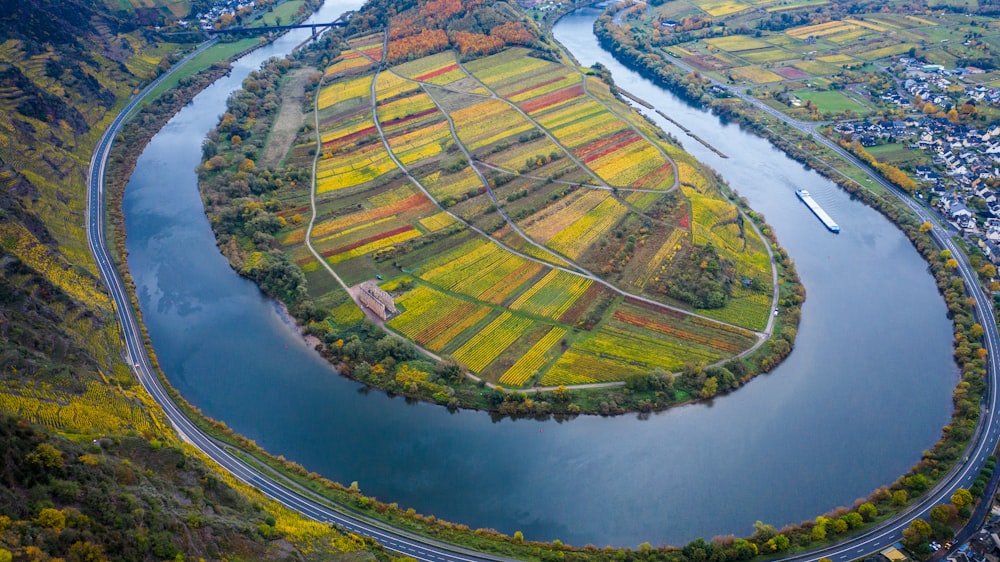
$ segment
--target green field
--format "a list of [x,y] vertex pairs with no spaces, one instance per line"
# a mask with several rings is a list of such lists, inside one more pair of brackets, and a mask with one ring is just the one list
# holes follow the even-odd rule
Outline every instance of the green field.
[[857,113],[863,115],[870,112],[870,108],[860,104],[849,98],[841,92],[837,91],[819,91],[807,89],[808,90],[798,90],[793,93],[803,101],[813,101],[821,113],[839,113],[849,110]]

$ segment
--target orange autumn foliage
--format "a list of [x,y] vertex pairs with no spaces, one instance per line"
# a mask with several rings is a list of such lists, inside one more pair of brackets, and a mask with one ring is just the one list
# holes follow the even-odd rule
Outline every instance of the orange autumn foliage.
[[533,35],[522,23],[511,21],[498,26],[490,32],[490,36],[498,38],[508,45],[526,45],[531,43],[534,39]]
[[476,33],[461,32],[457,32],[452,35],[452,41],[459,51],[462,56],[471,55],[485,55],[499,52],[504,46],[504,41],[498,37],[485,35]]
[[415,35],[398,39],[390,42],[388,46],[387,60],[392,63],[413,59],[435,53],[447,48],[449,44],[447,35],[443,30],[438,29],[434,30],[425,30]]

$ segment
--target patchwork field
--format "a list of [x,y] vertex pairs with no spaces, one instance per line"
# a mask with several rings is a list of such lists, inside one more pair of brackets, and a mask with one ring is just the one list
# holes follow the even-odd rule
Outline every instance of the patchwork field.
[[[861,4],[832,3],[827,0],[676,0],[650,9],[643,17],[631,12],[621,23],[629,26],[635,37],[647,42],[653,53],[679,61],[716,81],[750,90],[752,94],[798,119],[815,120],[862,118],[894,109],[879,103],[879,97],[889,89],[877,77],[893,57],[908,56],[952,68],[970,65],[986,69],[985,75],[963,79],[969,83],[1000,83],[1000,71],[995,69],[995,53],[1000,44],[993,19],[980,15],[928,9],[914,13],[912,6],[895,1],[878,8]],[[856,96],[846,97],[840,92],[855,83],[862,96],[871,94],[872,104]],[[808,108],[796,103],[787,93],[792,92],[804,101],[812,101]]]
[[[680,148],[661,140],[651,126],[614,98],[606,86],[568,66],[532,57],[526,49],[512,48],[464,64],[449,50],[376,71],[379,46],[374,37],[356,41],[326,68],[316,101],[319,147],[303,136],[292,162],[308,166],[311,146],[316,147],[316,218],[307,236],[319,259],[306,245],[309,209],[308,185],[291,186],[281,193],[283,225],[276,238],[306,273],[314,300],[329,307],[331,325],[344,330],[362,319],[325,267],[332,268],[348,286],[377,277],[399,309],[386,326],[429,351],[449,357],[487,381],[510,387],[613,381],[658,368],[677,370],[686,363],[711,363],[730,358],[754,345],[771,309],[770,259],[764,242],[751,230],[735,225],[740,213]],[[668,294],[653,280],[671,269],[674,256],[710,242],[733,271],[756,280],[752,289],[739,284],[730,304],[706,313]],[[690,195],[680,182],[698,186]],[[720,2],[712,10],[731,9]]]

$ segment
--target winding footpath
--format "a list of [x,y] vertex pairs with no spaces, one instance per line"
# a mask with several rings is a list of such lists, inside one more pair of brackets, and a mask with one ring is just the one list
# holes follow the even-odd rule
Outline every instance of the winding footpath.
[[[101,275],[107,286],[122,327],[125,346],[137,378],[155,400],[180,436],[237,478],[287,507],[316,520],[338,525],[346,530],[371,537],[389,549],[422,561],[455,562],[493,561],[508,562],[512,559],[475,552],[391,527],[317,497],[278,476],[260,471],[238,458],[191,422],[171,399],[154,369],[144,347],[140,326],[123,283],[114,265],[106,244],[104,216],[104,191],[105,171],[111,146],[130,112],[162,81],[211,44],[207,42],[150,84],[124,107],[95,146],[88,178],[86,225],[88,241]],[[976,314],[985,331],[984,340],[988,353],[988,390],[978,428],[964,462],[960,463],[931,491],[901,514],[875,527],[832,546],[784,558],[793,561],[806,561],[826,557],[836,561],[852,560],[898,541],[902,531],[914,518],[926,516],[931,507],[947,501],[957,488],[971,486],[987,457],[996,447],[1000,433],[996,410],[996,391],[1000,360],[1000,336],[986,297],[977,281],[975,272],[948,233],[936,227],[930,233],[942,248],[949,249],[959,262],[958,273],[962,275],[970,295],[976,300]],[[877,181],[899,197],[923,220],[934,221],[924,208],[888,184],[867,167],[861,166]]]

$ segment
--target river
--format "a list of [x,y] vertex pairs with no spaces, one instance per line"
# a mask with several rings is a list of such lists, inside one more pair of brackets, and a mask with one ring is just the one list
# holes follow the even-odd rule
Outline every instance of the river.
[[[575,545],[679,544],[720,534],[749,535],[756,519],[780,525],[806,520],[837,506],[849,504],[904,472],[937,440],[951,413],[950,395],[959,375],[951,357],[951,326],[926,265],[894,225],[759,139],[689,106],[618,65],[597,43],[590,30],[597,11],[587,8],[560,20],[555,34],[584,65],[601,60],[621,86],[645,98],[730,156],[725,161],[663,122],[700,159],[714,167],[769,220],[796,263],[808,293],[795,350],[782,365],[729,396],[648,416],[582,417],[566,422],[524,420],[495,422],[482,412],[450,413],[440,406],[408,403],[341,378],[287,325],[274,303],[233,272],[218,251],[198,193],[194,169],[200,158],[200,141],[217,122],[229,93],[266,58],[285,53],[309,33],[292,33],[236,62],[232,72],[201,93],[163,128],[142,153],[124,196],[128,261],[150,337],[168,380],[192,403],[269,450],[344,484],[357,481],[364,493],[451,521]],[[800,187],[806,187],[843,227],[840,236],[830,234],[793,195]],[[315,21],[329,21],[358,3],[327,2]]]

